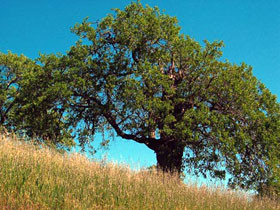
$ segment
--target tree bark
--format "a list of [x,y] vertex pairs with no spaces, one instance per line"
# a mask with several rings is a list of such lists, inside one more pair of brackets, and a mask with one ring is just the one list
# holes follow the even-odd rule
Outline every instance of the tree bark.
[[180,145],[174,141],[172,141],[170,142],[160,146],[155,152],[156,152],[157,164],[158,169],[162,170],[163,172],[176,173],[180,174],[182,172],[183,164],[183,159],[184,147]]

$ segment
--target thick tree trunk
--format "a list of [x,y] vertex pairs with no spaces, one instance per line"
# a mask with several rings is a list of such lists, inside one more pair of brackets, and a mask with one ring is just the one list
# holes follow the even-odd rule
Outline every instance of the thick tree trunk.
[[180,174],[182,172],[183,160],[184,147],[177,144],[175,143],[177,142],[173,141],[167,144],[163,145],[162,145],[155,151],[156,153],[157,163],[157,167],[164,172],[176,173]]

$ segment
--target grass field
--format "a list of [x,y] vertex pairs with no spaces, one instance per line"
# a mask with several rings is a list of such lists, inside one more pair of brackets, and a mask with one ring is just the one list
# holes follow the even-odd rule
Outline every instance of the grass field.
[[65,155],[43,148],[36,147],[20,141],[13,137],[8,138],[0,135],[0,209],[189,209],[267,209],[280,209],[280,204],[265,199],[261,200],[251,199],[244,194],[240,194],[221,188],[198,187],[194,184],[185,184],[170,175],[144,171],[136,172],[130,170],[126,167],[108,163],[106,164],[90,161],[83,156],[77,154]]

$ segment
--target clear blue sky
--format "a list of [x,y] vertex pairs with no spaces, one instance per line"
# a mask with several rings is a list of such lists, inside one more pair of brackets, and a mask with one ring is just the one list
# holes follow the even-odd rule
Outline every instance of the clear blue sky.
[[[225,44],[224,55],[229,61],[238,64],[243,61],[253,66],[253,73],[259,79],[270,89],[273,94],[277,95],[279,103],[280,91],[280,0],[274,0],[163,0],[143,0],[142,3],[152,6],[157,6],[168,14],[177,17],[182,28],[182,32],[189,35],[201,43],[205,39],[210,41],[219,40],[223,40]],[[44,53],[55,53],[59,52],[64,53],[75,42],[76,38],[69,30],[75,23],[80,22],[88,15],[91,21],[98,20],[110,13],[112,13],[111,8],[123,8],[131,2],[127,0],[38,0],[0,0],[0,51],[6,53],[8,49],[14,53],[23,54],[31,58],[37,57],[39,52]],[[138,144],[118,139],[111,144],[110,150],[106,151],[109,159],[138,165],[139,166],[148,166],[156,163],[155,156],[152,151]]]

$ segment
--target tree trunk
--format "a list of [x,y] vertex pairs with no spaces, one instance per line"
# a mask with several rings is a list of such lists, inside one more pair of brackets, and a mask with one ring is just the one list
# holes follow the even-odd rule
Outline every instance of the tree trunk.
[[155,151],[156,153],[157,163],[157,167],[164,172],[176,173],[180,174],[182,172],[183,160],[184,147],[177,144],[175,143],[177,142],[173,141],[171,142],[167,143],[169,144],[162,145]]

